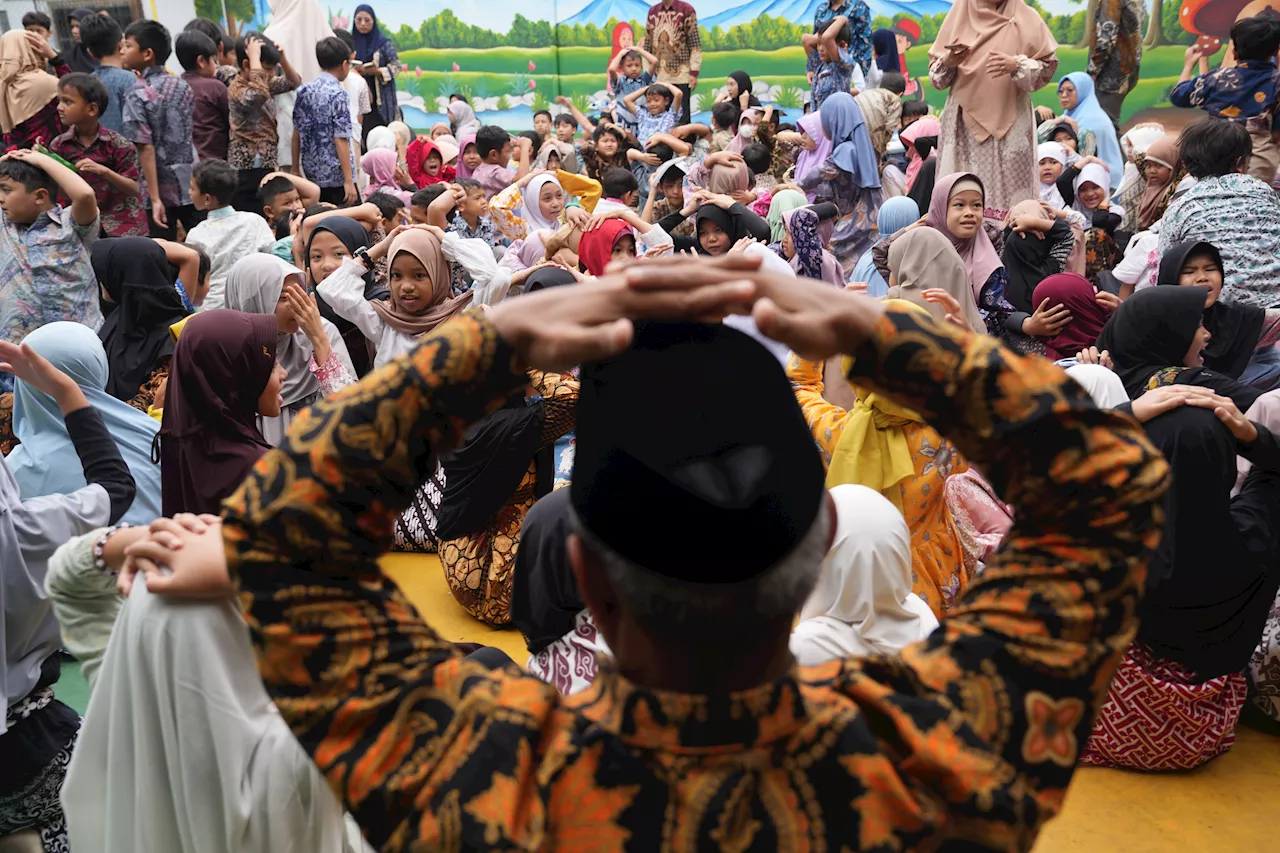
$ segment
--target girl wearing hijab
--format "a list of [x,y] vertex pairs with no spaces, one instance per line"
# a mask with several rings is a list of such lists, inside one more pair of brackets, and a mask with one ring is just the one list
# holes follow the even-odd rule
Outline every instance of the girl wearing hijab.
[[[811,112],[798,119],[797,126],[800,132],[800,150],[797,156],[794,171],[794,179],[797,184],[803,186],[804,180],[812,175],[818,175],[830,154],[832,146],[831,140],[827,138],[822,129],[820,113]],[[816,190],[804,190],[809,202],[815,201]]]
[[819,232],[819,221],[817,213],[808,207],[786,211],[783,215],[784,231],[782,240],[770,247],[781,257],[788,261],[797,276],[823,280],[837,287],[843,287],[845,282],[839,262],[830,252],[822,248]]
[[558,230],[565,220],[565,210],[570,194],[581,196],[581,207],[589,213],[593,211],[603,191],[601,183],[596,180],[562,170],[531,172],[493,197],[488,204],[493,224],[509,240],[523,239],[530,232],[542,229]]
[[1002,234],[1003,246],[1001,257],[1008,277],[1005,298],[1015,311],[1006,324],[1006,337],[1018,336],[1020,340],[1014,346],[1019,352],[1044,355],[1043,335],[1057,330],[1053,322],[1046,322],[1046,328],[1039,328],[1039,319],[1029,325],[1041,336],[1036,338],[1020,330],[1039,309],[1041,317],[1056,307],[1056,302],[1042,308],[1033,298],[1036,287],[1048,277],[1064,272],[1077,243],[1074,228],[1064,219],[1048,214],[1038,199],[1021,201],[1011,209],[1009,221]]
[[381,192],[398,199],[407,207],[411,204],[412,194],[400,188],[395,179],[398,164],[396,158],[395,152],[387,149],[373,149],[364,154],[361,159],[361,166],[368,178],[366,196]]
[[548,170],[554,172],[563,171],[573,175],[579,175],[579,165],[577,155],[574,147],[571,143],[561,142],[553,138],[544,143],[535,159],[532,167],[535,171],[542,170]]
[[[30,333],[22,342],[74,381],[102,419],[127,465],[136,485],[136,497],[122,519],[132,525],[146,525],[161,515],[160,467],[152,460],[152,445],[160,426],[155,419],[105,393],[109,372],[104,348],[93,330],[79,323],[55,322]],[[49,495],[70,495],[87,485],[83,467],[73,460],[74,443],[54,398],[18,378],[14,386],[13,425],[15,436],[21,443],[4,459],[24,501]]]
[[813,191],[815,202],[833,202],[840,212],[829,247],[841,263],[846,281],[859,256],[877,240],[876,218],[882,199],[879,167],[861,111],[851,94],[841,92],[828,97],[820,107],[821,129],[832,144],[830,155],[820,168],[797,181],[806,192]]
[[474,137],[482,125],[476,116],[472,107],[466,101],[458,100],[449,104],[446,111],[452,127],[452,135],[461,142],[468,136]]
[[738,70],[729,74],[724,88],[717,93],[715,103],[729,101],[741,105],[741,95],[746,94],[748,99],[743,109],[747,107],[757,107],[762,106],[754,94],[752,79],[746,71]]
[[384,122],[388,124],[399,119],[395,78],[403,69],[394,45],[381,30],[375,12],[369,4],[362,4],[356,7],[353,19],[354,27],[353,35],[358,68],[354,62],[352,70],[362,74],[369,85],[375,108]]
[[28,33],[20,28],[3,33],[0,37],[0,126],[4,149],[31,148],[41,139],[47,145],[64,130],[58,111],[58,78],[46,72],[47,57],[37,52]]
[[770,229],[770,243],[780,243],[783,239],[786,229],[783,217],[786,213],[807,205],[808,201],[804,194],[795,190],[782,190],[772,196],[766,219]]
[[[1084,764],[1147,770],[1188,770],[1229,750],[1248,690],[1244,671],[1254,651],[1280,585],[1280,539],[1274,535],[1280,520],[1280,446],[1267,428],[1244,417],[1230,401],[1209,396],[1202,408],[1193,402],[1146,420],[1134,407],[1151,441],[1169,463],[1172,482],[1164,497],[1165,533],[1148,566],[1149,587],[1139,609],[1139,631],[1114,676],[1080,760]],[[1232,497],[1238,455],[1248,458],[1254,466],[1237,496]]]
[[[352,218],[334,215],[320,220],[307,237],[302,262],[306,269],[309,290],[317,295],[317,301],[322,317],[339,329],[358,378],[367,374],[372,366],[372,345],[357,326],[346,319],[333,308],[319,291],[319,285],[340,268],[344,261],[354,256],[356,252],[369,249],[369,235],[364,226]],[[384,299],[390,294],[384,279],[385,259],[379,259],[382,263],[375,263],[373,271],[361,271],[360,280],[364,300]]]
[[[344,256],[339,267],[317,283],[318,292],[339,316],[354,324],[377,348],[375,368],[414,348],[422,336],[470,305],[495,304],[505,296],[511,284],[511,276],[497,266],[490,246],[481,240],[464,239],[431,226],[411,226],[399,229],[363,254]],[[384,256],[389,259],[389,293],[386,298],[367,299],[365,279],[372,264]],[[454,263],[462,265],[474,282],[472,290],[459,296],[452,296],[452,269]],[[313,257],[324,249],[313,247]]]
[[866,76],[866,85],[867,89],[879,88],[885,72],[890,71],[901,73],[901,64],[897,44],[897,36],[892,30],[884,29],[879,29],[872,32],[871,40],[873,55],[873,62]]
[[1035,127],[1030,94],[1048,83],[1057,67],[1057,44],[1040,15],[1022,0],[994,4],[986,0],[958,0],[951,7],[930,50],[930,78],[935,90],[949,89],[941,121],[939,176],[969,171],[979,174],[986,189],[986,217],[997,222],[1003,221],[1013,203],[1037,196]]
[[[0,461],[0,549],[4,562],[4,582],[0,584],[0,610],[3,645],[0,654],[0,684],[7,714],[0,720],[0,754],[4,759],[4,772],[0,787],[0,839],[32,830],[37,850],[68,851],[66,827],[59,794],[80,726],[77,713],[54,697],[53,685],[60,679],[60,631],[45,590],[48,560],[58,546],[69,539],[117,522],[135,501],[135,484],[103,420],[74,380],[57,370],[30,347],[0,341],[0,367],[56,403],[87,485],[73,492],[23,500],[6,464]],[[66,464],[71,460],[62,457],[49,463]]]
[[907,150],[908,164],[906,173],[907,189],[912,190],[916,184],[922,169],[928,161],[936,158],[938,138],[941,132],[941,125],[937,119],[930,116],[926,116],[914,122],[899,134],[899,138]]
[[[849,411],[824,399],[823,364],[792,355],[787,364],[787,374],[827,468],[827,488],[856,483],[883,494],[905,520],[910,533],[912,592],[919,596],[939,619],[949,610],[977,567],[969,563],[945,497],[946,479],[970,468],[964,457],[917,413],[900,407],[870,389],[853,385],[857,400]],[[831,381],[848,382],[838,375]],[[893,300],[900,307],[909,303]]]
[[1144,152],[1136,155],[1135,162],[1143,178],[1143,187],[1137,203],[1137,214],[1134,231],[1146,231],[1155,222],[1162,218],[1171,201],[1179,183],[1187,175],[1185,166],[1182,162],[1177,138],[1165,136],[1151,143]]
[[836,512],[836,531],[814,590],[801,609],[788,645],[800,666],[815,666],[834,660],[875,655],[896,655],[906,646],[924,639],[940,624],[926,603],[912,591],[910,534],[900,512],[880,494],[864,486],[845,483],[829,490]]
[[1115,235],[1125,215],[1123,208],[1109,200],[1110,195],[1108,170],[1101,163],[1093,162],[1083,167],[1073,180],[1074,200],[1072,208],[1083,216],[1086,222],[1085,233],[1086,277],[1095,282],[1099,273],[1113,268],[1121,257]]
[[1211,338],[1202,353],[1205,367],[1264,391],[1273,390],[1280,381],[1280,371],[1274,367],[1274,348],[1280,337],[1280,309],[1265,309],[1239,304],[1223,298],[1221,292],[1226,271],[1220,252],[1209,242],[1188,241],[1172,246],[1160,259],[1156,284],[1166,286],[1200,286],[1209,288],[1202,321]]
[[715,256],[727,254],[742,239],[748,237],[765,244],[770,242],[771,229],[767,221],[749,209],[726,195],[699,193],[692,198],[683,209],[664,218],[657,224],[669,235],[687,218],[696,211],[695,227],[697,236],[693,238],[672,236],[675,251],[680,252],[692,250],[700,254]]
[[[340,332],[335,325],[321,318],[313,299],[302,290],[303,271],[274,256],[258,253],[239,259],[228,275],[226,308],[250,314],[273,314],[277,323],[276,361],[287,373],[281,393],[282,403],[281,415],[274,417],[259,416],[258,429],[272,447],[278,444],[297,415],[322,397],[355,380],[355,370]],[[291,299],[288,287],[296,288]]]
[[1229,376],[1205,367],[1203,352],[1212,338],[1204,325],[1204,307],[1211,291],[1208,287],[1184,286],[1180,287],[1154,287],[1139,291],[1121,304],[1105,325],[1097,341],[1097,349],[1108,354],[1131,399],[1141,396],[1146,390],[1168,385],[1194,385],[1210,388],[1220,395],[1232,399],[1239,409],[1248,410],[1260,393]]
[[[71,28],[74,42],[68,58],[69,71],[72,72],[92,74],[99,67],[99,63],[88,52],[81,40],[79,33],[79,23],[96,14],[92,9],[78,8],[68,14],[68,23]],[[61,74],[57,76],[65,76]]]
[[474,171],[482,162],[475,143],[475,134],[471,133],[458,136],[458,148],[459,152],[456,165],[456,171],[458,179],[472,178]]
[[[920,216],[919,209],[911,198],[903,196],[886,200],[879,210],[877,222],[881,242],[917,221]],[[888,290],[888,285],[875,266],[871,247],[860,257],[851,274],[850,281],[867,283],[867,296],[878,298],[885,296]]]
[[186,322],[175,349],[160,435],[160,449],[164,516],[181,512],[220,514],[222,501],[240,485],[248,470],[271,447],[257,427],[258,416],[279,417],[282,405],[281,392],[287,377],[275,359],[279,332],[274,314],[247,314],[226,309],[201,312]]
[[[409,175],[419,189],[438,183],[454,182],[457,178],[457,172],[455,166],[447,165],[445,156],[436,143],[420,135],[408,145],[405,156]],[[381,185],[387,185],[388,181],[384,178]],[[390,183],[394,185],[394,171]]]
[[934,229],[922,227],[910,229],[894,240],[888,255],[887,298],[904,300],[927,310],[939,321],[945,321],[947,312],[941,303],[927,297],[926,293],[932,289],[940,289],[958,303],[966,325],[979,334],[986,332],[986,325],[974,299],[967,268],[951,242],[940,232]]
[[1094,89],[1094,81],[1084,72],[1074,72],[1063,77],[1058,86],[1059,101],[1064,109],[1064,115],[1074,119],[1081,131],[1091,132],[1097,139],[1097,155],[1107,164],[1110,180],[1106,187],[1108,191],[1118,186],[1124,171],[1124,161],[1114,123],[1098,101]]
[[637,254],[638,242],[648,251],[672,246],[671,238],[656,224],[645,222],[633,211],[629,209],[613,210],[595,217],[582,232],[576,248],[581,265],[589,275],[603,276],[610,261],[634,258]]
[[99,334],[107,356],[110,374],[106,389],[108,393],[145,413],[154,405],[157,391],[169,373],[169,362],[175,348],[169,328],[189,315],[175,287],[178,271],[166,258],[164,250],[154,241],[147,238],[98,239],[91,250],[91,261],[101,289],[104,322]]
[[1085,278],[1077,273],[1063,272],[1046,278],[1035,287],[1032,300],[1037,306],[1047,300],[1049,306],[1064,306],[1072,319],[1053,336],[1043,339],[1046,357],[1052,360],[1073,359],[1077,353],[1094,345],[1110,317],[1110,310],[1097,300],[1097,289]]

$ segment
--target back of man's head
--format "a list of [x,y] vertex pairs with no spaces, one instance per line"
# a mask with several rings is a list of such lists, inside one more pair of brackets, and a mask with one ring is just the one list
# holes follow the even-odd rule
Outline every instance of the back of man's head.
[[1179,137],[1179,148],[1183,162],[1192,177],[1199,178],[1216,177],[1243,171],[1247,168],[1252,154],[1252,141],[1248,131],[1241,125],[1228,120],[1206,117],[1188,125]]

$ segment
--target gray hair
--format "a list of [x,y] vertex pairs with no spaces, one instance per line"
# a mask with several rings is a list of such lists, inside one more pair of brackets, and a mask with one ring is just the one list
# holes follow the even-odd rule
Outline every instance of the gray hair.
[[730,626],[750,630],[750,616],[772,619],[792,619],[810,595],[817,584],[834,522],[833,515],[824,499],[819,515],[799,543],[778,562],[754,578],[733,584],[709,584],[680,581],[639,566],[616,552],[588,530],[576,512],[571,509],[569,516],[570,528],[581,537],[585,548],[602,568],[621,604],[637,621],[654,630],[684,638],[711,630],[721,633]]

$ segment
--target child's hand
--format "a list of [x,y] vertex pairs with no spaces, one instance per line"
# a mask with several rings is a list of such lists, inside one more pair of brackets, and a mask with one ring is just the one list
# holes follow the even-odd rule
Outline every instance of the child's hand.
[[648,182],[652,195],[652,190],[656,189],[659,177],[659,173],[656,171],[651,174]]
[[246,53],[251,65],[260,64],[262,51],[265,42],[259,37],[255,36],[249,38],[246,43]]
[[564,209],[566,222],[573,227],[584,229],[590,222],[592,218],[590,214],[579,206],[571,206]]
[[623,211],[615,209],[602,213],[594,214],[586,224],[583,229],[584,233],[596,230],[609,220],[622,217]]
[[959,301],[944,289],[932,288],[923,291],[922,295],[927,302],[940,305],[944,311],[946,320],[961,329],[972,332],[974,331],[965,316]]
[[10,373],[37,390],[47,394],[62,406],[71,392],[80,393],[78,385],[69,376],[57,368],[27,344],[15,344],[5,341],[0,341],[0,371]]
[[76,162],[75,165],[77,172],[84,174],[105,175],[109,170],[101,164],[95,161],[86,158]]
[[729,254],[741,254],[745,253],[746,248],[758,242],[752,237],[746,236],[739,239],[730,250]]
[[284,294],[287,303],[301,329],[312,343],[314,353],[313,357],[317,365],[323,366],[328,360],[331,350],[331,344],[323,326],[322,320],[314,294],[309,294],[298,284],[291,282],[285,286]]
[[568,96],[560,95],[555,98],[555,102],[559,105],[567,107],[572,107],[572,100]]
[[1121,306],[1122,302],[1119,296],[1108,291],[1099,290],[1095,296],[1096,302],[1107,310],[1113,312]]
[[459,206],[466,198],[466,190],[458,184],[454,183],[449,185],[448,189],[454,203],[455,207]]
[[1203,55],[1198,44],[1191,44],[1184,52],[1184,59],[1187,66],[1189,67],[1193,65],[1201,59]]
[[36,53],[47,60],[56,57],[56,52],[51,45],[37,34],[33,32],[26,32],[26,39]]
[[25,162],[42,170],[45,168],[45,163],[49,162],[51,158],[34,150],[22,148],[10,151],[0,157],[0,161],[5,160],[15,160]]

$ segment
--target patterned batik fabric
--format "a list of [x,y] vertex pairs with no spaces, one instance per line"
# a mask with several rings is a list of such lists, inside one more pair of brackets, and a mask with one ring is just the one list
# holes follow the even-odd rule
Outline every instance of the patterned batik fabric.
[[1250,698],[1256,707],[1272,718],[1280,721],[1280,592],[1278,594],[1265,624],[1261,639],[1251,658],[1246,671],[1250,688]]
[[0,839],[24,830],[33,829],[38,831],[45,853],[70,853],[65,817],[60,800],[60,793],[77,739],[73,738],[29,785],[7,796],[0,797]]
[[598,672],[598,654],[610,654],[609,647],[599,632],[589,611],[584,609],[576,616],[573,629],[564,636],[529,658],[526,669],[531,674],[554,687],[561,696],[568,696],[581,692],[594,682]]
[[1227,752],[1235,742],[1235,728],[1246,699],[1247,686],[1244,674],[1236,672],[1198,684],[1193,672],[1175,662],[1156,656],[1148,647],[1136,642],[1131,645],[1113,679],[1080,761],[1084,764],[1152,771],[1189,770]]
[[445,486],[445,477],[443,469],[437,462],[432,476],[419,488],[411,504],[395,522],[392,550],[400,552],[419,553],[436,553],[439,549],[439,540],[436,534],[437,516]]

